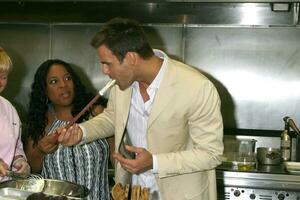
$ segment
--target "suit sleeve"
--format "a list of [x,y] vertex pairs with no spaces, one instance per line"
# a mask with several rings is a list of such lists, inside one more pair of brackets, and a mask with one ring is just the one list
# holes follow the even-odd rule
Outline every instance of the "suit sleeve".
[[85,134],[84,141],[81,142],[81,144],[87,143],[98,139],[112,136],[114,133],[115,128],[114,127],[114,102],[115,92],[115,88],[116,87],[112,88],[110,93],[107,107],[104,111],[104,112],[87,121],[80,124],[84,129],[85,130]]

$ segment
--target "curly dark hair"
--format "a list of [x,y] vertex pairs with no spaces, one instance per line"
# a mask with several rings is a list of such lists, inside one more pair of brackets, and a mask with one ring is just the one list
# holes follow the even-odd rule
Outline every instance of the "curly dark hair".
[[[91,98],[91,93],[87,93],[86,90],[79,77],[72,68],[70,64],[58,59],[51,59],[42,63],[37,70],[34,77],[34,82],[32,83],[31,90],[29,105],[27,127],[26,136],[31,138],[36,145],[38,140],[42,138],[45,134],[45,128],[48,122],[47,116],[48,108],[48,103],[49,105],[47,94],[46,95],[47,87],[46,78],[50,68],[52,65],[57,64],[62,65],[71,75],[74,86],[75,93],[73,101],[73,105],[71,113],[74,116],[80,112],[85,106]],[[89,118],[89,113],[87,112],[82,115],[77,122],[81,122]]]

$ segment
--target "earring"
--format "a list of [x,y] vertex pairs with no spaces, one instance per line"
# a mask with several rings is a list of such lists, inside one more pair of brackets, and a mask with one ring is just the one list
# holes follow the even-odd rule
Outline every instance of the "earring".
[[46,99],[46,104],[50,103],[49,102],[48,96]]

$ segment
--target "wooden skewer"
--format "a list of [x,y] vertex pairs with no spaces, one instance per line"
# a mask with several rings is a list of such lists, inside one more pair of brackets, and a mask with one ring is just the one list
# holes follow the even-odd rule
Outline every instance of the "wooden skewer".
[[[116,81],[114,80],[112,80],[106,84],[93,98],[77,115],[69,121],[65,128],[67,129],[71,127],[87,110],[96,102],[99,97],[104,95],[104,93],[114,85]],[[56,131],[55,132],[53,135],[56,140],[57,140],[60,134]]]

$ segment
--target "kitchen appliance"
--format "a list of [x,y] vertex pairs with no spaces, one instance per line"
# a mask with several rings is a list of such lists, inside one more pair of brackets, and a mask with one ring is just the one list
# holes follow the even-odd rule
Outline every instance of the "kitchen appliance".
[[283,200],[300,200],[300,176],[292,174],[282,174],[262,172],[239,172],[229,171],[217,170],[218,197],[218,200]]
[[[219,167],[218,165],[216,172],[218,192],[218,200],[300,200],[300,162],[286,162],[273,165],[267,164],[262,164],[258,163],[254,168],[247,171],[242,171],[229,165],[228,162],[223,162]],[[229,150],[231,151],[233,147],[231,146],[232,142],[228,142],[238,139],[255,139],[257,147],[255,153],[258,157],[259,149],[274,150],[280,150],[280,138],[278,133],[277,137],[252,136],[238,135],[231,136],[229,135],[225,135],[224,140],[224,153],[226,154]]]

